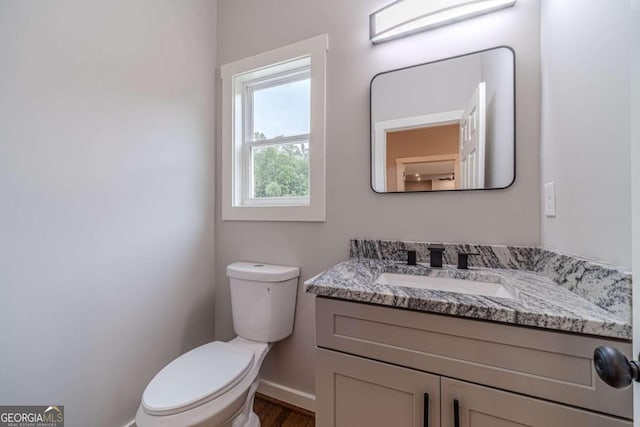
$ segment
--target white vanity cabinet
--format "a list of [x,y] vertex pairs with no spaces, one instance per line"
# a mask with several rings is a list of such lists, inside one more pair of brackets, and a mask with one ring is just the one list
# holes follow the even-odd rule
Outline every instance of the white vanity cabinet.
[[[317,328],[316,422],[318,427],[377,427],[426,427],[497,427],[518,426],[553,427],[632,427],[632,390],[611,389],[598,378],[592,366],[593,349],[601,345],[614,345],[629,355],[632,347],[628,343],[601,338],[536,329],[323,298],[316,298]],[[458,411],[453,409],[457,400]]]

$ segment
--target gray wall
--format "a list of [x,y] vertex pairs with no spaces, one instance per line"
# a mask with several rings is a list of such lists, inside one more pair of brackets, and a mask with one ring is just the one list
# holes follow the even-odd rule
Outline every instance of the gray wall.
[[0,1],[0,339],[3,345],[0,367],[0,403],[5,404],[65,404],[67,426],[120,426],[133,419],[144,386],[161,367],[185,350],[213,339],[214,238],[213,233],[213,167],[216,6],[211,0],[62,1]]
[[637,42],[630,35],[631,25],[628,0],[613,1],[593,0],[568,0],[562,1],[542,0],[542,175],[543,182],[555,181],[557,197],[557,217],[542,219],[542,242],[545,247],[627,267],[631,267],[630,135],[630,73],[631,43]]
[[[233,336],[226,265],[237,260],[251,260],[301,266],[303,280],[348,257],[348,239],[354,237],[539,245],[540,228],[539,61],[539,4],[537,0],[520,0],[516,7],[454,25],[372,47],[368,39],[368,15],[387,4],[389,0],[261,0],[221,0],[219,6],[218,59],[222,64],[323,33],[329,33],[327,99],[327,221],[323,223],[293,223],[220,221],[220,202],[216,209],[216,338],[224,340]],[[510,189],[483,192],[394,195],[377,195],[370,188],[369,147],[369,81],[379,72],[496,46],[510,44],[517,52],[518,116],[517,181]],[[295,329],[293,336],[275,346],[267,358],[262,374],[265,379],[307,392],[314,393],[314,297],[303,293],[301,286],[298,299]]]

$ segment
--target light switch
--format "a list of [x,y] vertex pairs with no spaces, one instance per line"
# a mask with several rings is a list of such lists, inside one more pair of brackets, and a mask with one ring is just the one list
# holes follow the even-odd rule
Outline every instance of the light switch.
[[555,182],[550,182],[545,184],[544,189],[545,216],[549,217],[556,217],[556,201]]

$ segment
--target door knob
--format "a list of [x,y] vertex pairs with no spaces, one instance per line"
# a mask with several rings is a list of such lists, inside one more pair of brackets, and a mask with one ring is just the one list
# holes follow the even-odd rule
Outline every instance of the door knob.
[[629,361],[627,357],[621,352],[615,348],[606,346],[602,346],[595,349],[593,358],[596,372],[603,381],[614,388],[626,388],[634,381],[640,381],[640,363],[637,361]]

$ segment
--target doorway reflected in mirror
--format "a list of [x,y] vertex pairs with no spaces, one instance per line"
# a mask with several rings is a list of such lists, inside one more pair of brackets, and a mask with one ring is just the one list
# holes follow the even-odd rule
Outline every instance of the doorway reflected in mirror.
[[459,157],[458,153],[459,135],[459,126],[455,124],[444,125],[396,131],[387,133],[387,149],[386,164],[388,191],[416,191],[443,190],[460,188],[459,179]]

